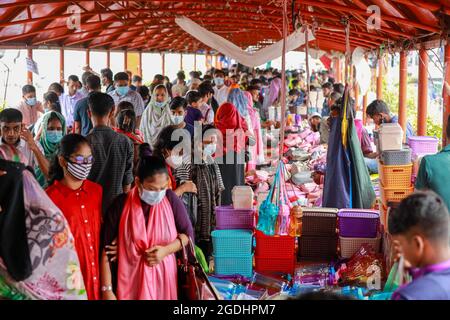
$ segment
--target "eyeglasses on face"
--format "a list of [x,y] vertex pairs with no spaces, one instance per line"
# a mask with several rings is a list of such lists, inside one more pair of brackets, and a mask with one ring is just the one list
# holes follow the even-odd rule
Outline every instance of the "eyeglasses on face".
[[72,157],[71,157],[67,159],[69,161],[73,163],[82,164],[91,164],[93,161],[93,156],[91,155],[87,157],[84,157],[80,155]]

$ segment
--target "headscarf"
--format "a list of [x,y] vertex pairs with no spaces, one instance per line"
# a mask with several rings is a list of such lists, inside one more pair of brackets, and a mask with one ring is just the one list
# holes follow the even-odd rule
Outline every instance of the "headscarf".
[[282,85],[282,81],[278,76],[271,81],[268,91],[265,95],[263,105],[263,110],[266,110],[276,102],[279,96],[281,89]]
[[[65,119],[63,115],[55,111],[51,111],[44,114],[41,124],[42,130],[39,140],[39,142],[43,149],[45,157],[51,162],[56,155],[58,151],[59,143],[53,143],[48,140],[48,124],[51,117],[55,115],[61,123],[63,136],[66,132],[66,123]],[[41,170],[39,166],[35,167],[36,178],[40,185],[44,188],[48,186],[47,179],[44,174]]]
[[[215,118],[215,126],[221,133],[223,138],[227,139],[227,130],[235,131],[241,129],[245,132],[249,129],[245,120],[239,113],[237,109],[233,104],[226,102],[221,105],[217,111]],[[245,149],[245,140],[241,139],[237,139],[239,135],[235,135],[234,151],[239,153],[241,151]],[[222,142],[223,150],[224,154],[233,150],[227,150],[226,140]],[[216,156],[221,156],[220,153],[221,149],[216,151]]]
[[[144,141],[148,143],[153,146],[157,139],[159,132],[165,127],[172,124],[170,107],[168,102],[170,102],[167,88],[163,85],[157,85],[153,90],[150,102],[148,106],[143,113],[140,126],[140,130],[144,136]],[[156,90],[161,89],[159,88],[163,88],[166,92],[166,98],[163,107],[156,106]]]
[[239,113],[242,117],[246,117],[248,114],[248,112],[247,108],[248,102],[243,92],[243,91],[238,88],[235,88],[231,89],[228,95],[227,101],[235,106],[239,112]]

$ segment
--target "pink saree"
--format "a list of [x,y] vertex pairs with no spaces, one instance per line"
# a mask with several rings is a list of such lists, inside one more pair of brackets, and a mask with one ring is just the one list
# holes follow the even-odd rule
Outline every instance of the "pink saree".
[[145,263],[145,250],[157,245],[164,246],[177,239],[177,232],[171,206],[166,196],[159,204],[151,207],[147,227],[145,224],[145,220],[137,187],[134,187],[130,192],[126,201],[119,228],[118,247],[118,276],[117,291],[119,300],[177,300],[177,268],[176,259],[174,254],[165,257],[163,261],[156,266],[150,267]]
[[244,95],[246,96],[247,100],[247,108],[251,122],[249,126],[251,125],[253,130],[254,137],[257,143],[253,146],[249,147],[249,151],[252,155],[252,159],[247,163],[246,171],[255,170],[257,164],[260,164],[264,162],[264,153],[262,136],[261,131],[261,123],[260,116],[257,110],[253,109],[253,100],[251,95],[248,91],[244,91]]

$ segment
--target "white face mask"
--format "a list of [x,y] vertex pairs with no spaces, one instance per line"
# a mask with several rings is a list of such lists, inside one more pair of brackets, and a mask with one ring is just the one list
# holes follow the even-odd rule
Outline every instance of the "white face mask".
[[216,151],[217,145],[212,143],[211,144],[205,145],[204,148],[204,155],[208,156],[212,156]]
[[183,157],[179,155],[173,155],[167,158],[166,159],[166,163],[171,167],[175,169],[181,166],[183,162]]
[[171,119],[173,123],[173,124],[178,125],[184,121],[184,115],[171,115]]
[[159,191],[151,191],[144,189],[143,189],[140,195],[141,200],[145,202],[149,205],[156,205],[162,201],[166,194],[166,189]]

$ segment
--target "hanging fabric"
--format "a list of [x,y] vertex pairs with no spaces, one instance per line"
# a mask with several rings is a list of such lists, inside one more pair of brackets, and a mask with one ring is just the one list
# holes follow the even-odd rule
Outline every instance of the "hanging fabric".
[[[175,19],[175,22],[186,32],[209,47],[216,50],[225,55],[236,60],[243,65],[250,67],[256,67],[264,64],[279,57],[282,51],[283,39],[274,44],[252,53],[247,52],[228,40],[204,28],[190,19],[183,16]],[[305,34],[299,29],[294,32],[286,38],[286,52],[292,51],[305,44]],[[315,40],[315,38],[310,30],[308,30],[308,37],[309,41]]]

